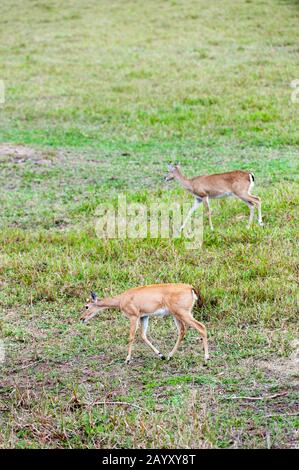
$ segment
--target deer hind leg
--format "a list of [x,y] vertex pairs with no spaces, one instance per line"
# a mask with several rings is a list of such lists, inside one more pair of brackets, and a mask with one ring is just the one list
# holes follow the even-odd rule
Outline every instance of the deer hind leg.
[[171,359],[176,352],[179,346],[185,335],[187,330],[186,326],[183,322],[179,320],[175,317],[173,317],[174,321],[178,331],[178,337],[175,345],[171,352],[170,352],[168,356],[168,360]]
[[207,210],[209,221],[210,228],[213,232],[214,228],[213,227],[211,214],[212,214],[209,203],[209,199],[207,195],[206,197],[203,198],[203,201]]
[[248,200],[243,199],[244,201],[248,206],[250,210],[249,220],[248,221],[247,228],[251,228],[250,227],[253,221],[254,215],[255,206],[252,202],[246,201]]
[[261,202],[260,198],[255,196],[254,196],[257,200],[258,216],[258,223],[261,227],[262,226],[264,225],[262,219]]
[[177,309],[177,310],[173,312],[177,319],[179,319],[182,323],[195,329],[198,331],[203,340],[204,356],[204,360],[206,364],[209,358],[208,348],[208,344],[206,328],[203,324],[196,320],[192,315],[191,311],[183,309]]
[[250,209],[250,214],[248,223],[247,227],[250,228],[252,221],[253,221],[255,205],[258,209],[258,224],[263,227],[261,208],[261,201],[259,197],[251,195],[252,194],[247,194],[245,195],[237,195],[237,197],[238,197],[246,203]]
[[149,319],[148,315],[144,317],[140,318],[141,333],[141,337],[144,342],[162,359],[165,359],[165,356],[161,353],[160,353],[158,349],[154,347],[147,337],[147,331]]

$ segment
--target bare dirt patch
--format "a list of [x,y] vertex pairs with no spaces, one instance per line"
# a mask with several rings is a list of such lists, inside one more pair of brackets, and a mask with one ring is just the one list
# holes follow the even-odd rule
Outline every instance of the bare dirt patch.
[[15,163],[21,164],[27,161],[31,161],[36,164],[41,165],[51,165],[51,159],[49,158],[53,155],[46,154],[44,151],[21,144],[3,143],[0,146],[0,161]]
[[293,349],[289,357],[285,358],[272,358],[271,360],[258,362],[262,369],[271,372],[275,376],[279,378],[284,381],[287,381],[290,385],[295,386],[299,386],[299,340],[295,340],[290,344]]

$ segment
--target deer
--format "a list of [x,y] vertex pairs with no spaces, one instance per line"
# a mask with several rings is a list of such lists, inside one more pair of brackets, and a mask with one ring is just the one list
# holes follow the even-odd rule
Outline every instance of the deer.
[[234,196],[240,199],[246,203],[250,210],[249,220],[247,226],[249,229],[253,221],[255,206],[258,208],[258,225],[263,226],[261,207],[261,199],[257,196],[251,195],[251,189],[253,188],[255,179],[253,173],[241,170],[237,170],[224,173],[199,176],[188,178],[182,174],[180,164],[168,164],[168,173],[164,179],[165,181],[178,180],[181,185],[190,193],[194,196],[195,200],[193,205],[186,217],[180,229],[182,231],[192,214],[200,205],[203,202],[207,210],[209,221],[210,229],[214,230],[212,222],[212,214],[209,203],[210,199],[225,197],[230,196]]
[[188,326],[194,328],[199,334],[203,341],[204,355],[204,364],[206,365],[209,358],[207,335],[206,327],[200,322],[195,319],[192,314],[192,310],[196,300],[199,306],[203,306],[203,299],[199,291],[189,284],[175,283],[168,284],[156,284],[131,288],[120,294],[113,297],[98,298],[95,292],[91,292],[91,296],[87,301],[84,311],[79,319],[85,324],[101,311],[112,308],[120,310],[130,321],[130,328],[128,348],[128,354],[125,361],[126,364],[130,364],[132,356],[132,349],[138,325],[140,324],[141,338],[161,360],[166,358],[149,340],[147,336],[147,331],[150,317],[163,317],[172,315],[178,334],[177,340],[167,359],[171,359],[176,352],[187,331]]

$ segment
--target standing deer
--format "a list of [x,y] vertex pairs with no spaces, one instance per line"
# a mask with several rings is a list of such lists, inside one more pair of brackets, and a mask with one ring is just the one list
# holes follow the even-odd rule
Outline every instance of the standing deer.
[[187,221],[191,216],[194,211],[198,208],[202,201],[205,205],[208,213],[210,228],[213,229],[209,199],[231,196],[235,196],[245,202],[248,206],[250,210],[250,214],[247,228],[251,226],[253,220],[255,205],[258,209],[258,224],[263,227],[261,208],[261,202],[260,198],[251,194],[250,192],[254,184],[254,175],[249,172],[238,170],[225,173],[193,177],[189,179],[183,175],[179,164],[174,165],[168,165],[168,173],[165,178],[165,181],[176,179],[180,182],[183,187],[195,197],[194,203],[181,227],[181,231],[185,226]]
[[84,312],[81,317],[81,321],[86,322],[95,316],[99,311],[110,308],[115,308],[121,310],[130,321],[129,347],[126,361],[127,365],[131,360],[132,348],[137,328],[139,323],[141,328],[141,338],[162,360],[166,357],[156,349],[147,337],[147,331],[149,318],[155,316],[165,316],[172,315],[178,331],[178,337],[174,347],[168,356],[168,360],[174,355],[184,337],[189,326],[197,330],[203,339],[204,355],[205,364],[209,358],[208,349],[207,335],[205,326],[194,318],[192,314],[192,309],[196,300],[202,306],[202,298],[198,291],[191,285],[187,284],[155,284],[146,286],[132,288],[115,297],[105,298],[100,300],[95,293],[91,292],[91,299],[88,299]]

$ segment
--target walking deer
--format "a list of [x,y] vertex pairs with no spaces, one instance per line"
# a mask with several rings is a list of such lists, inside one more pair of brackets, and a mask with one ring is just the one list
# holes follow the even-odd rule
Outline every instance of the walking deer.
[[202,201],[205,205],[208,213],[210,229],[213,229],[209,199],[224,197],[229,196],[234,196],[244,201],[250,209],[250,214],[247,228],[251,226],[254,216],[254,210],[256,205],[258,209],[258,222],[260,226],[263,226],[261,208],[261,202],[260,198],[251,194],[251,190],[254,184],[254,177],[253,173],[237,170],[225,173],[200,176],[194,177],[189,179],[183,175],[179,164],[174,165],[168,165],[168,173],[165,178],[166,181],[177,179],[183,187],[195,197],[194,203],[181,227],[181,231],[185,227],[186,223],[193,213],[199,206]]
[[85,310],[81,317],[81,321],[87,322],[101,311],[110,308],[115,308],[121,310],[130,321],[129,348],[126,363],[130,363],[132,354],[132,348],[139,322],[141,329],[141,338],[162,360],[166,357],[151,343],[147,337],[147,331],[149,319],[154,316],[165,316],[172,315],[178,331],[178,337],[174,347],[168,356],[168,360],[174,355],[184,337],[189,326],[197,330],[203,340],[204,354],[205,364],[209,358],[208,349],[207,333],[205,326],[193,317],[192,310],[196,300],[202,306],[202,298],[200,294],[192,285],[186,284],[156,284],[132,288],[119,295],[102,299],[98,299],[96,294],[92,292],[90,298],[85,306]]

